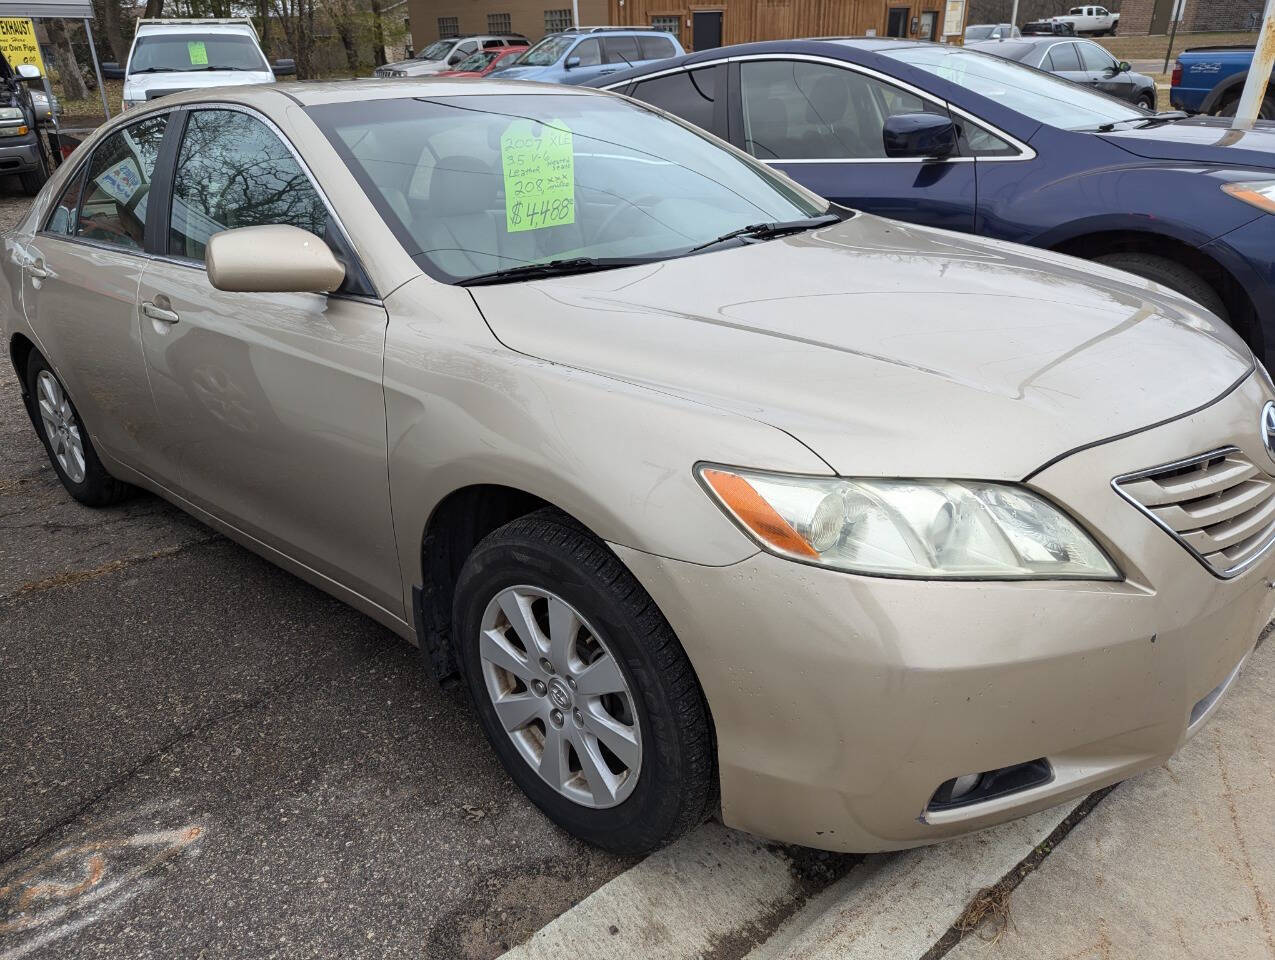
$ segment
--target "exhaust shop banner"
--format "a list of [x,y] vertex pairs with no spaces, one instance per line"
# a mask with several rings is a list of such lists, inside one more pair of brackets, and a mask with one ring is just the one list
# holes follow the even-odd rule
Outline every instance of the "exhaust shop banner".
[[22,64],[32,64],[38,67],[43,75],[47,75],[34,29],[33,21],[29,18],[0,18],[0,48],[11,67],[16,68]]

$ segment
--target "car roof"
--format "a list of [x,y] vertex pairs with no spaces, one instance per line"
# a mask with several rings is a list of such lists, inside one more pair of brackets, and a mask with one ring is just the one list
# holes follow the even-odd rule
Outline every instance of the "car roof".
[[481,85],[462,79],[424,77],[410,78],[322,81],[296,81],[281,83],[197,88],[162,97],[162,106],[174,106],[186,103],[214,100],[240,103],[268,110],[279,107],[281,97],[304,106],[376,100],[408,99],[424,97],[502,95],[605,95],[593,89],[570,85],[487,79]]

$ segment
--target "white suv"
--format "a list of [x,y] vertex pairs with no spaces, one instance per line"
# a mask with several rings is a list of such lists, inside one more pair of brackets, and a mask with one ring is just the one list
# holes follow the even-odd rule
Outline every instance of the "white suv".
[[475,35],[441,39],[432,43],[412,58],[384,65],[376,69],[375,77],[413,77],[426,76],[452,69],[461,62],[480,49],[505,48],[511,46],[528,46],[528,39],[520,34],[501,34],[497,35]]
[[140,19],[126,68],[123,95],[123,110],[170,93],[196,88],[274,82],[275,76],[260,46],[252,22],[245,18],[221,19]]

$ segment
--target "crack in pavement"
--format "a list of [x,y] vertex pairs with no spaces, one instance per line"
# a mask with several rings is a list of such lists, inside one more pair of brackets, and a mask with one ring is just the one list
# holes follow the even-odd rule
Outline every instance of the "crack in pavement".
[[1010,898],[1017,886],[1039,866],[1079,823],[1089,815],[1105,797],[1121,784],[1117,783],[1092,793],[1053,830],[1050,835],[992,886],[977,892],[960,916],[943,935],[917,960],[941,960],[964,939],[966,935],[977,930],[986,919],[999,924],[1008,923]]
[[35,581],[24,583],[11,593],[0,595],[0,606],[5,606],[31,594],[75,585],[142,564],[178,555],[192,549],[226,540],[222,536],[215,534],[208,537],[160,549],[147,554],[115,559],[88,569],[66,571]]

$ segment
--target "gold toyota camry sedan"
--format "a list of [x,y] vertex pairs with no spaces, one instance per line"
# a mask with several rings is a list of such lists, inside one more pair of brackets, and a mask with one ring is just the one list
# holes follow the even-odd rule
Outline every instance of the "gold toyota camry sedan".
[[419,644],[433,672],[462,679],[498,758],[533,802],[569,832],[614,851],[648,852],[709,816],[771,838],[837,850],[888,850],[936,841],[1035,811],[1162,762],[1209,720],[1275,606],[1275,387],[1240,339],[1199,306],[1149,282],[1059,255],[893,222],[834,207],[729,146],[658,111],[617,96],[573,87],[436,80],[212,89],[160,99],[106,125],[74,152],[3,244],[0,320],[33,423],[70,495],[96,507],[146,488]]

